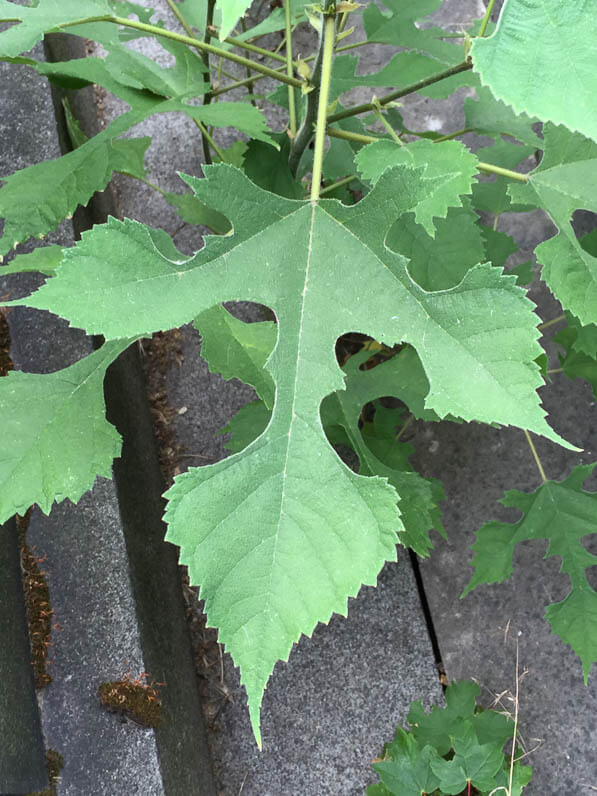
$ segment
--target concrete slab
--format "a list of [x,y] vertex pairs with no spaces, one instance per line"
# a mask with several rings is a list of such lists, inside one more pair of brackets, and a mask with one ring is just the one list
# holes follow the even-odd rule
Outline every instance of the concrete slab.
[[[161,484],[140,365],[134,351],[111,367],[106,389],[110,415],[125,439],[123,454],[116,467],[117,488],[113,482],[101,478],[76,507],[67,502],[54,507],[49,518],[33,511],[27,538],[45,562],[56,626],[52,638],[52,683],[39,695],[46,746],[58,750],[66,760],[57,793],[105,796],[116,794],[213,794],[210,768],[205,759],[200,709],[174,550],[163,543]],[[34,158],[42,160],[59,156],[58,137],[48,85],[27,68],[1,64],[3,127],[0,149],[0,173],[10,174],[16,161],[23,168]],[[17,368],[39,373],[52,372],[92,352],[94,342],[55,317],[19,308],[8,314],[12,340],[11,354]],[[102,682],[120,680],[128,670],[133,677],[145,671],[165,685],[162,694],[164,723],[156,732],[107,712],[99,705],[98,688]],[[29,292],[38,277],[3,276],[0,269],[0,294]],[[73,226],[64,224],[50,239],[64,245],[73,245]],[[96,221],[106,198],[91,208],[89,219]],[[19,136],[20,126],[36,135]],[[40,46],[34,56],[44,57]]]

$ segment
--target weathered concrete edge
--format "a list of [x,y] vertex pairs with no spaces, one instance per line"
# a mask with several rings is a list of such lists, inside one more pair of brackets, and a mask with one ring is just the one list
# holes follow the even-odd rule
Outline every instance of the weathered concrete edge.
[[45,762],[45,751],[31,661],[31,652],[27,624],[16,522],[13,517],[0,527],[1,542],[0,549],[0,634],[2,641],[0,648],[0,736],[3,748],[0,757],[0,793],[22,794],[48,787],[48,778]]
[[[215,789],[189,634],[187,629],[176,549],[164,541],[166,527],[162,520],[164,503],[161,497],[164,487],[158,460],[144,377],[137,347],[132,345],[108,370],[105,382],[105,395],[108,419],[115,425],[123,438],[123,455],[114,462],[114,475],[134,594],[141,642],[145,664],[153,679],[167,684],[162,691],[164,722],[154,731],[165,793],[175,796],[182,793],[215,796]],[[86,208],[80,208],[72,219],[76,237],[95,224],[104,223],[108,215],[119,215],[113,196],[108,190],[94,196]],[[86,57],[84,40],[67,34],[50,34],[45,42],[47,60],[54,62]],[[100,130],[92,92],[81,91],[69,96],[72,109],[87,134],[94,134]],[[61,102],[66,93],[53,86],[52,92],[61,149],[68,152],[70,143]]]

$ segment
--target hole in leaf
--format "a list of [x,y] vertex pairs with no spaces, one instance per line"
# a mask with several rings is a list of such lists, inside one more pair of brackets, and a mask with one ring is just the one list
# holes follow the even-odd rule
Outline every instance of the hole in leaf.
[[588,210],[580,209],[574,212],[571,219],[571,224],[582,248],[593,256],[597,257],[597,214]]

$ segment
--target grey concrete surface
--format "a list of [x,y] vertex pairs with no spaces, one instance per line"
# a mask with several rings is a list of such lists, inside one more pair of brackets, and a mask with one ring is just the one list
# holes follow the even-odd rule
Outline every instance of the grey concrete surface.
[[[120,793],[163,794],[154,734],[105,712],[100,706],[96,691],[101,682],[121,677],[129,666],[134,676],[145,669],[140,645],[114,484],[102,478],[76,507],[67,502],[55,507],[49,519],[36,510],[32,515],[28,538],[39,556],[48,555],[45,564],[57,628],[52,633],[50,672],[54,680],[39,696],[46,746],[62,753],[65,763],[58,794],[104,796]],[[48,83],[24,67],[0,63],[0,173],[4,175],[33,163],[60,155]],[[37,372],[51,372],[88,354],[93,349],[86,337],[49,314],[18,308],[8,314],[12,340],[11,354],[17,368]],[[3,277],[0,266],[0,294],[21,292],[35,282],[35,278]],[[65,224],[49,239],[64,245],[72,245],[72,226]],[[35,57],[44,57],[39,47]]]

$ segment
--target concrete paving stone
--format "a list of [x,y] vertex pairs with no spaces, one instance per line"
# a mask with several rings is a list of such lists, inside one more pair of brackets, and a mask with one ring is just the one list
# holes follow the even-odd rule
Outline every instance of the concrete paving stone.
[[[75,507],[69,501],[56,506],[48,519],[37,509],[32,512],[27,540],[45,560],[55,622],[61,626],[53,632],[50,671],[54,681],[38,694],[46,746],[58,750],[66,760],[58,793],[67,795],[128,793],[163,794],[153,733],[130,723],[123,724],[100,708],[96,690],[101,682],[122,677],[128,664],[134,674],[145,669],[140,648],[126,555],[114,484],[99,478],[93,490]],[[34,162],[57,157],[59,153],[53,109],[47,82],[25,67],[0,63],[1,106],[0,173],[9,174]],[[80,331],[68,329],[67,324],[48,314],[17,307],[8,314],[12,340],[11,353],[16,368],[34,372],[52,372],[92,352],[91,341]],[[0,269],[0,294],[27,292],[38,279],[33,276],[3,276]],[[65,224],[48,240],[72,246],[72,226]],[[37,47],[34,56],[42,59],[42,48]]]

